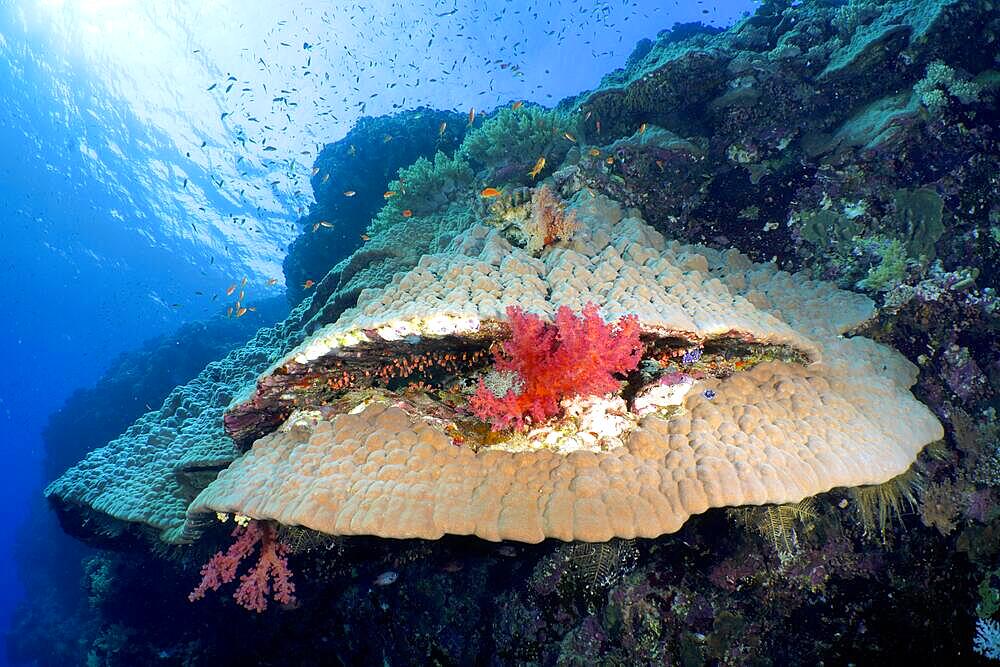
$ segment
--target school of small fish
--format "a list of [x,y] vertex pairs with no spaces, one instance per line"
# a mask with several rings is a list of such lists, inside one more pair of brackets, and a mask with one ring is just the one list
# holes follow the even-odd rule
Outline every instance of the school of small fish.
[[[628,26],[658,24],[656,14],[669,8],[575,0],[527,0],[515,3],[443,2],[421,9],[390,2],[392,11],[379,11],[358,0],[316,8],[290,5],[286,17],[275,21],[260,41],[243,47],[240,57],[244,66],[204,82],[204,92],[219,108],[218,122],[231,139],[231,147],[209,134],[193,143],[186,155],[199,151],[209,180],[191,171],[178,175],[179,190],[193,192],[203,202],[205,192],[214,188],[240,203],[246,213],[229,213],[226,222],[255,234],[280,221],[258,203],[267,191],[280,191],[280,196],[299,216],[311,206],[313,188],[323,187],[346,198],[358,197],[360,183],[351,183],[351,173],[332,173],[320,165],[306,167],[331,132],[306,129],[315,139],[312,147],[302,141],[289,151],[289,138],[301,127],[300,112],[330,127],[349,128],[359,117],[427,106],[466,109],[466,127],[475,128],[498,102],[517,112],[530,98],[551,105],[555,101],[545,82],[559,73],[555,68],[538,63],[538,53],[551,48],[579,47],[596,62],[610,62],[631,52],[634,40],[622,40]],[[531,155],[534,165],[527,174],[534,181],[546,170],[546,155]],[[588,137],[602,134],[601,121],[584,109]],[[441,92],[463,90],[466,102],[440,104]],[[337,226],[334,218],[310,222],[313,234]],[[238,318],[254,310],[237,300],[231,312]],[[479,196],[488,199],[502,195],[498,188],[484,187]],[[453,136],[446,121],[437,127],[438,137]],[[562,138],[575,145],[580,142],[573,133],[559,129]],[[383,133],[381,143],[388,144],[400,138]],[[359,149],[351,143],[346,154],[357,158]],[[336,39],[337,34],[364,36],[360,39]],[[190,51],[197,61],[204,57],[199,47]],[[601,151],[591,147],[589,155],[599,157]],[[412,209],[404,209],[402,217],[414,216]],[[642,122],[637,131],[642,135],[648,127]],[[399,193],[385,190],[385,200]],[[197,208],[208,215],[207,203]]]

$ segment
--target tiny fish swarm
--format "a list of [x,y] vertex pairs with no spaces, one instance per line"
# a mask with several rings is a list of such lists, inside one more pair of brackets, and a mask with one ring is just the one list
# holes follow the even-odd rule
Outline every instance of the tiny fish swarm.
[[522,382],[520,390],[510,389],[502,396],[496,396],[482,378],[469,406],[477,417],[491,423],[495,431],[511,426],[520,429],[530,422],[539,423],[560,413],[560,400],[580,395],[599,395],[619,390],[619,382],[613,375],[633,371],[641,360],[642,346],[639,336],[639,322],[635,316],[623,317],[613,326],[603,321],[595,304],[588,302],[579,318],[566,305],[558,309],[554,324],[547,323],[537,315],[526,313],[516,306],[507,308],[512,337],[505,342],[495,358],[495,370],[516,373]]

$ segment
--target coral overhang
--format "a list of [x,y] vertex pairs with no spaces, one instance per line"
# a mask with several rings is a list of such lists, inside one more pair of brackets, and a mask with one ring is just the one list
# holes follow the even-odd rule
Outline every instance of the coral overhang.
[[[290,417],[283,427],[261,439],[191,503],[191,521],[208,512],[233,512],[335,534],[436,538],[446,533],[534,542],[546,537],[598,541],[614,537],[654,536],[679,529],[688,516],[716,506],[793,502],[834,487],[880,483],[905,471],[925,444],[940,437],[940,423],[906,391],[914,377],[913,367],[897,354],[864,338],[843,339],[840,334],[871,316],[871,301],[821,283],[802,280],[734,254],[672,244],[604,198],[581,191],[569,208],[581,225],[573,241],[548,248],[537,258],[508,244],[497,230],[474,226],[444,254],[425,257],[413,272],[396,276],[386,289],[363,294],[357,307],[301,345],[262,378],[254,395],[230,411],[243,420],[261,412]],[[489,367],[489,345],[512,336],[506,309],[514,304],[537,316],[540,340],[563,307],[580,313],[588,302],[598,303],[602,324],[632,317],[642,338],[644,361],[621,384],[621,392],[560,401],[562,416],[521,433],[493,434],[469,412],[468,399]],[[348,381],[330,403],[318,389],[346,376]],[[351,389],[377,393],[351,407]],[[610,384],[598,383],[592,391],[611,390]]]

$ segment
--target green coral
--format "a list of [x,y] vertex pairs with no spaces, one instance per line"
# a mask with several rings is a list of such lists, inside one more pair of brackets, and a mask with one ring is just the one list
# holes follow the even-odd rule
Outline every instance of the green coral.
[[1000,610],[1000,591],[997,587],[1000,576],[1000,568],[988,573],[981,582],[978,589],[980,600],[977,606],[977,615],[981,618],[990,618]]
[[831,24],[843,39],[848,40],[860,28],[870,23],[881,14],[882,10],[881,4],[870,0],[850,0],[845,4],[839,7],[831,19]]
[[801,224],[800,231],[802,238],[822,248],[835,248],[847,243],[860,231],[859,226],[848,217],[830,209],[821,209],[815,211],[805,212],[800,217]]
[[857,287],[874,291],[888,291],[898,284],[904,281],[907,276],[907,263],[908,257],[905,246],[897,239],[888,240],[883,237],[878,237],[873,239],[859,239],[859,247],[866,251],[880,257],[879,263],[869,269],[867,277],[857,282]]
[[981,86],[977,83],[957,74],[955,70],[942,61],[938,60],[928,64],[925,77],[914,85],[914,91],[920,100],[923,106],[933,113],[939,113],[949,105],[949,95],[963,104],[969,104],[979,101],[982,90]]
[[[388,187],[393,194],[374,218],[369,228],[370,235],[398,223],[408,217],[422,217],[445,212],[452,204],[470,197],[474,178],[472,171],[467,162],[458,155],[450,157],[439,151],[432,161],[422,157],[412,164],[399,170],[397,179],[391,182]],[[410,211],[410,215],[404,215],[404,211]]]
[[527,168],[511,174],[521,181],[528,181],[527,172],[539,157],[545,157],[548,169],[557,168],[575,142],[565,136],[567,132],[578,141],[582,141],[582,125],[577,114],[525,105],[518,108],[505,107],[487,120],[478,128],[468,134],[459,150],[460,156],[473,164],[494,169],[510,165],[527,164]]
[[935,245],[944,233],[943,214],[943,201],[935,191],[927,188],[919,188],[912,190],[900,189],[894,195],[896,220],[906,235],[906,249],[911,257],[933,259],[935,255]]

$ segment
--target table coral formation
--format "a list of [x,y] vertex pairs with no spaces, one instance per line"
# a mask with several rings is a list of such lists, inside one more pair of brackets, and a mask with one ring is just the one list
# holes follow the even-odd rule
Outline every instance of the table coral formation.
[[[569,206],[581,226],[573,241],[548,249],[538,259],[506,242],[495,229],[477,226],[457,238],[446,253],[424,257],[413,272],[396,276],[386,289],[364,291],[357,306],[301,344],[263,376],[254,395],[230,411],[226,424],[240,443],[292,416],[284,426],[260,440],[193,501],[188,513],[193,522],[208,513],[231,512],[338,535],[357,534],[435,539],[447,533],[536,542],[548,537],[599,542],[614,537],[654,536],[678,530],[688,517],[712,507],[794,502],[838,486],[879,484],[906,471],[924,445],[942,436],[940,424],[908,391],[916,370],[898,354],[867,339],[838,336],[871,316],[870,300],[747,261],[737,253],[720,253],[672,243],[608,199],[582,190]],[[752,344],[781,353],[733,374],[702,375],[676,411],[649,414],[627,427],[622,446],[597,451],[509,450],[497,446],[468,447],[454,441],[455,424],[389,395],[340,415],[323,410],[325,374],[346,373],[363,386],[374,386],[364,359],[399,352],[409,346],[485,346],[503,336],[504,309],[515,304],[551,319],[560,305],[580,310],[589,302],[599,303],[606,322],[627,315],[637,316],[648,351],[705,349]]]
[[308,303],[297,307],[286,320],[273,327],[262,328],[247,344],[232,351],[222,359],[211,363],[190,382],[173,389],[159,408],[143,415],[120,436],[106,445],[93,451],[47,487],[46,495],[59,512],[64,525],[75,534],[85,535],[88,529],[103,538],[120,536],[129,524],[138,524],[155,530],[165,542],[182,542],[192,538],[185,531],[184,515],[187,505],[212,477],[239,454],[221,428],[220,420],[224,409],[240,390],[274,359],[302,339],[301,322],[308,312]]

